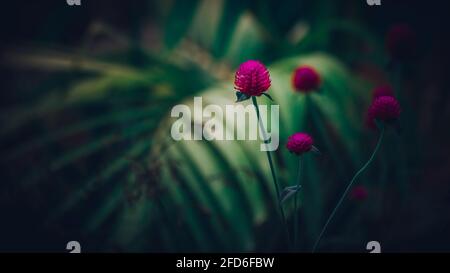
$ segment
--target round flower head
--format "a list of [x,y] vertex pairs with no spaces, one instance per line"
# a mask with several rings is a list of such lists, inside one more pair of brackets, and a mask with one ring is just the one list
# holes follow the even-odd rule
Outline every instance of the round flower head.
[[352,189],[352,190],[349,197],[350,197],[350,199],[358,201],[362,201],[366,199],[368,196],[368,190],[363,186],[357,186]]
[[300,66],[294,71],[292,81],[293,86],[295,90],[302,92],[309,92],[318,89],[320,85],[321,81],[320,77],[316,70],[314,68],[307,66]]
[[298,155],[300,155],[311,150],[312,149],[313,141],[312,137],[305,133],[296,133],[292,135],[291,135],[288,139],[286,146],[289,151]]
[[248,60],[240,65],[235,75],[235,89],[248,96],[260,96],[264,92],[268,90],[271,85],[271,82],[269,72],[265,66],[261,62],[253,60]]
[[370,106],[368,110],[367,117],[367,121],[369,126],[373,128],[374,127],[374,118],[384,122],[392,122],[398,119],[400,114],[401,110],[400,106],[398,102],[394,97],[390,96],[382,96],[375,99]]
[[384,96],[388,96],[393,97],[394,95],[394,93],[392,87],[389,85],[383,85],[376,87],[372,92],[374,100],[379,97]]
[[389,53],[393,59],[403,60],[409,59],[415,55],[417,48],[416,36],[414,32],[408,25],[404,24],[397,24],[390,28],[387,35],[386,40],[386,46]]
[[[377,87],[372,91],[373,101],[380,97],[385,96],[394,97],[394,92],[391,86],[386,84],[387,85],[382,85]],[[376,126],[371,108],[370,106],[365,117],[365,123],[367,127],[372,129],[376,129]]]

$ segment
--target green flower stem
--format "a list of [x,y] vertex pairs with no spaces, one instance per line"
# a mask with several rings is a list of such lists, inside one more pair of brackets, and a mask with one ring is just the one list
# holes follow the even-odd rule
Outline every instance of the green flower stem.
[[314,253],[316,249],[319,244],[321,239],[325,232],[328,226],[335,214],[338,208],[339,208],[343,201],[346,195],[359,175],[363,173],[373,160],[375,156],[381,145],[385,130],[385,126],[383,126],[377,143],[375,148],[370,158],[356,174],[355,174],[345,190],[343,194],[335,207],[329,217],[321,231],[314,245],[312,252]]
[[302,171],[303,159],[303,155],[299,157],[299,162],[297,180],[297,189],[296,187],[297,192],[295,193],[294,200],[294,250],[297,250],[298,238],[298,232],[299,220],[298,213],[299,215],[298,208],[298,192],[301,185],[300,186]]
[[[290,238],[289,231],[287,226],[287,222],[284,211],[282,206],[281,199],[280,190],[272,160],[271,156],[270,151],[265,151],[267,152],[267,156],[269,163],[273,180],[276,191],[277,199],[277,201],[282,219],[284,225],[286,229],[286,231],[288,242],[290,242]],[[255,96],[252,96],[252,101],[254,106],[256,110],[258,122],[264,141],[268,140],[267,139],[266,131],[265,130],[264,125],[260,118],[260,113],[256,98]]]

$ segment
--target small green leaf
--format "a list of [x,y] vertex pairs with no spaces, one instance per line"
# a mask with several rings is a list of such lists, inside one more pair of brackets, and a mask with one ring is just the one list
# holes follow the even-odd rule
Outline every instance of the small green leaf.
[[272,97],[270,95],[266,93],[261,93],[272,101],[274,101]]
[[300,190],[301,186],[302,185],[297,185],[295,186],[289,186],[283,189],[280,199],[281,199],[281,203],[284,203],[286,201]]
[[240,92],[236,92],[236,96],[237,98],[236,102],[240,102],[250,99],[250,96],[248,96],[245,94]]
[[321,155],[321,153],[318,148],[313,145],[312,144],[311,150],[313,153],[317,153],[315,154]]

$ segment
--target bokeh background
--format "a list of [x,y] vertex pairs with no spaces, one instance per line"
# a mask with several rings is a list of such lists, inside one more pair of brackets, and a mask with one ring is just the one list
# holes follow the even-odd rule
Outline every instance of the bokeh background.
[[[191,105],[195,96],[202,96],[205,104],[233,104],[235,97],[233,89],[234,71],[242,61],[258,58],[269,67],[273,84],[269,92],[280,107],[280,148],[274,154],[278,176],[283,186],[295,185],[297,158],[284,149],[286,138],[295,131],[307,131],[314,137],[322,156],[306,155],[300,197],[299,251],[310,251],[319,231],[353,174],[366,161],[374,147],[378,133],[365,127],[364,116],[375,87],[386,83],[393,86],[402,105],[401,133],[389,130],[375,161],[357,182],[368,195],[349,195],[323,239],[318,251],[365,251],[367,241],[380,241],[383,252],[450,251],[450,212],[449,139],[450,110],[447,73],[449,6],[445,1],[382,0],[382,6],[369,6],[362,0],[227,1],[223,0],[181,1],[156,1],[82,0],[82,6],[69,7],[64,1],[5,1],[1,7],[0,180],[0,251],[65,251],[66,242],[79,240],[83,251],[106,252],[207,252],[288,251],[276,209],[276,199],[265,155],[255,141],[213,142],[173,142],[170,136],[170,108],[179,103]],[[394,62],[385,47],[387,31],[398,23],[409,25],[416,35],[414,56]],[[290,75],[302,63],[312,66],[320,72],[323,82],[320,92],[307,95],[293,92]],[[286,202],[289,228],[293,233],[293,204]],[[270,103],[261,98],[260,103]]]

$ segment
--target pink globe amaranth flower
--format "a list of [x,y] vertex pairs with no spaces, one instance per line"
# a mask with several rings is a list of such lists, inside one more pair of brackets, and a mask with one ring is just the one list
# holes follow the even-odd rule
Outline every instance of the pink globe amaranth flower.
[[[383,96],[387,96],[394,97],[394,92],[391,86],[387,84],[383,85],[381,85],[377,87],[372,90],[372,101],[373,101],[378,98]],[[370,106],[365,116],[365,123],[367,127],[372,129],[376,129],[376,126],[373,115]]]
[[403,61],[412,58],[416,54],[417,48],[417,41],[415,32],[406,24],[396,24],[390,28],[387,34],[386,41],[386,48],[392,59]]
[[358,201],[362,201],[366,199],[368,196],[368,191],[366,187],[362,186],[355,186],[350,193],[349,198],[352,200]]
[[294,71],[292,79],[292,83],[295,90],[297,91],[306,93],[309,92],[316,90],[320,87],[321,81],[320,75],[319,75],[315,69],[309,66],[300,66]]
[[374,88],[372,92],[373,96],[373,100],[374,100],[379,97],[384,96],[389,96],[394,97],[394,93],[393,88],[389,85],[385,84],[387,85],[382,85],[375,88]]
[[367,118],[366,122],[369,127],[375,128],[374,120],[377,119],[381,121],[389,123],[397,120],[400,114],[401,110],[400,106],[398,102],[394,97],[390,96],[382,96],[375,99],[370,106],[367,113]]
[[265,66],[261,62],[254,60],[248,60],[240,65],[236,72],[235,77],[235,89],[248,96],[260,96],[264,92],[268,90],[271,85],[271,82],[269,72]]
[[289,151],[298,155],[300,155],[311,150],[313,146],[313,141],[312,137],[305,133],[299,133],[301,132],[293,134],[289,137],[286,146]]

